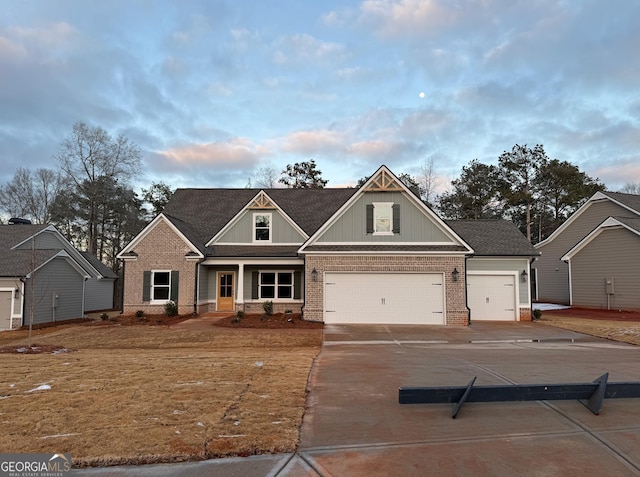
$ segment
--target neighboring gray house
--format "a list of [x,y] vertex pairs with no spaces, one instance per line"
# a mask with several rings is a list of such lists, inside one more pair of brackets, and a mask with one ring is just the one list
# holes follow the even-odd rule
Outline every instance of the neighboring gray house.
[[0,225],[0,330],[15,329],[27,324],[33,312],[33,324],[40,324],[82,318],[86,310],[85,303],[113,302],[113,276],[106,277],[106,281],[111,284],[111,291],[97,284],[95,296],[86,286],[90,283],[103,281],[103,275],[52,226],[24,224]]
[[640,241],[638,237],[638,220],[640,216],[640,195],[609,192],[597,192],[548,238],[534,247],[542,254],[532,266],[535,276],[537,301],[601,308],[640,309],[640,276],[638,265],[640,254]]
[[537,253],[513,225],[503,221],[444,222],[388,169],[382,165],[360,189],[178,189],[162,212],[118,254],[125,263],[124,312],[161,312],[169,299],[176,302],[180,313],[219,311],[262,312],[265,301],[272,301],[275,311],[302,311],[305,319],[330,323],[371,323],[467,325],[470,320],[529,320],[532,312],[529,294],[529,261]]
[[87,280],[85,284],[85,301],[84,312],[90,312],[95,311],[110,310],[114,308],[114,288],[115,282],[119,276],[91,253],[82,251],[81,254],[100,275],[100,277],[92,277]]
[[561,258],[568,263],[570,282],[570,303],[575,306],[612,309],[640,310],[640,218],[609,217]]

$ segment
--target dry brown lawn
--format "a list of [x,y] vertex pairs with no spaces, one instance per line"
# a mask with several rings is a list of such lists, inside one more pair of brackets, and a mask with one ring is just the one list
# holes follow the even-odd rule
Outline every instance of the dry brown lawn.
[[[202,331],[177,329],[164,326],[125,326],[115,323],[96,325],[76,324],[36,330],[32,341],[48,349],[59,347],[75,351],[32,354],[0,354],[0,422],[2,426],[0,445],[2,452],[43,452],[71,453],[75,466],[87,466],[162,462],[292,451],[296,448],[305,405],[307,380],[313,360],[319,352],[322,340],[322,329],[239,329],[216,327]],[[0,347],[26,345],[26,331],[0,332]]]
[[640,313],[631,311],[613,311],[575,308],[574,309],[547,311],[543,312],[541,322],[554,326],[598,337],[640,345]]

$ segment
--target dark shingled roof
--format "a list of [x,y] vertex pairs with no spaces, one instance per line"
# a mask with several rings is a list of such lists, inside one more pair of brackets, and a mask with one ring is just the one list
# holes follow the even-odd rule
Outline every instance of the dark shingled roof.
[[467,250],[465,247],[457,245],[413,245],[391,244],[352,245],[324,245],[320,243],[307,247],[303,252],[393,252],[405,252],[409,253],[414,252],[463,252]]
[[631,228],[636,231],[640,233],[640,217],[623,217],[615,216],[614,219],[615,219]]
[[310,236],[336,212],[358,189],[347,189],[330,188],[322,189],[298,189],[283,188],[279,189],[177,189],[162,213],[203,253],[209,253],[205,248],[205,244],[214,236],[234,217],[262,190],[306,233]]
[[640,195],[634,194],[629,194],[617,192],[613,192],[603,191],[602,193],[606,195],[612,199],[634,210],[640,215]]
[[[296,256],[297,246],[253,246],[219,245],[204,247],[208,242],[262,190],[310,237],[358,190],[354,188],[298,189],[280,188],[276,189],[177,189],[162,213],[206,256],[238,257],[247,256],[257,257]],[[512,222],[504,220],[456,220],[446,222],[458,235],[474,249],[475,255],[496,256],[535,256],[539,254]],[[316,244],[305,249],[310,252],[318,251],[373,252],[454,252],[465,251],[464,247],[455,245],[447,246],[417,245],[329,245]]]
[[474,255],[479,256],[538,256],[540,254],[512,222],[505,220],[450,220],[445,222],[464,240],[469,244],[474,251]]
[[46,228],[46,225],[16,224],[14,225],[0,225],[0,276],[5,277],[24,277],[32,270],[33,264],[37,268],[56,254],[60,250],[35,250],[34,254],[30,248],[15,250],[11,249]]
[[111,279],[117,279],[118,275],[114,272],[101,261],[91,253],[85,251],[81,251],[82,256],[100,273],[103,277]]

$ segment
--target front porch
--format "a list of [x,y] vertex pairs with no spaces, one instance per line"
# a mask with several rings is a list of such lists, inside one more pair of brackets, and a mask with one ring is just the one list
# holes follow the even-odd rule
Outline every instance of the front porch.
[[304,303],[304,263],[302,259],[290,258],[288,259],[208,259],[199,264],[197,282],[197,312],[201,314],[215,312],[231,312],[260,313],[264,312],[264,302],[273,302],[273,313],[282,313],[286,312],[301,313]]

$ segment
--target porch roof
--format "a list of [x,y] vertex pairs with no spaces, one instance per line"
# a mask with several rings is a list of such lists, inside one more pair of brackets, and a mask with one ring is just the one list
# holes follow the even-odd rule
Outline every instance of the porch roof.
[[250,257],[254,258],[259,257],[284,257],[289,258],[298,256],[297,251],[300,247],[296,245],[278,246],[279,245],[266,246],[244,245],[216,245],[207,247],[207,258],[223,257],[228,258],[232,257],[243,258]]

